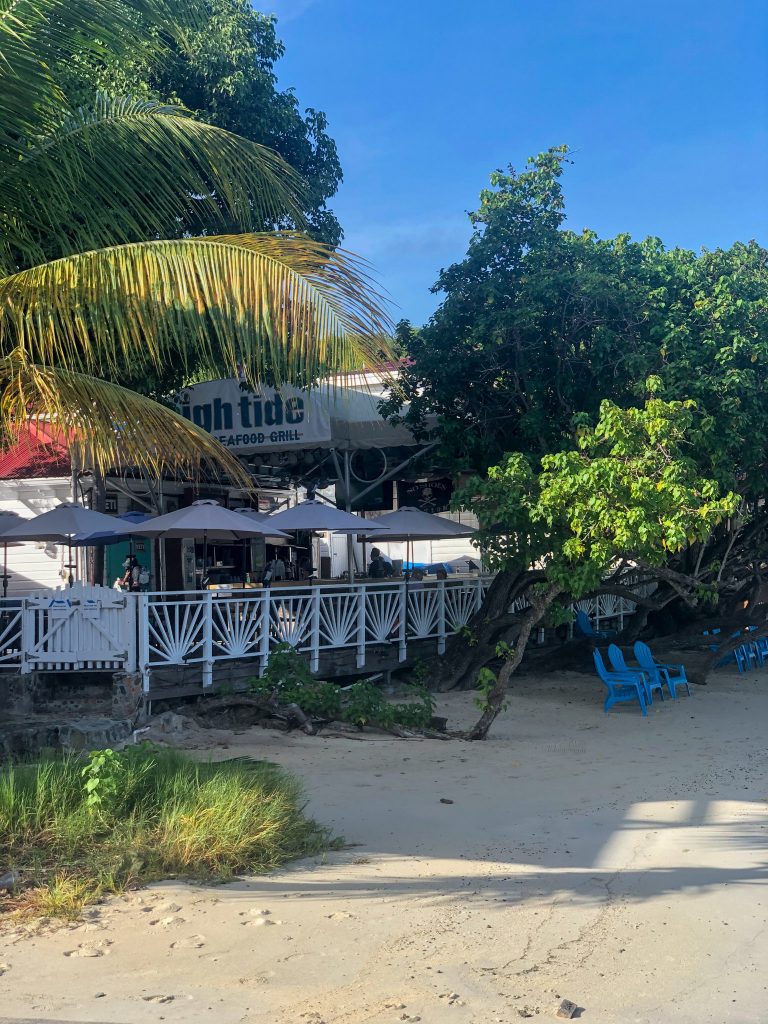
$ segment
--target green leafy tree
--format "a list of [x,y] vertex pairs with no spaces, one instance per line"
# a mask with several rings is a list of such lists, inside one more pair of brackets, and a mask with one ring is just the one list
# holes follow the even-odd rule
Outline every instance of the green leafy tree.
[[[202,0],[67,0],[18,0],[0,6],[0,427],[11,437],[32,416],[55,422],[63,438],[86,449],[90,466],[102,471],[117,465],[137,465],[157,474],[167,468],[193,473],[212,458],[238,478],[241,468],[213,438],[167,408],[116,384],[129,366],[134,377],[160,375],[170,363],[180,373],[241,371],[248,382],[310,379],[356,367],[379,352],[386,318],[360,261],[299,231],[263,231],[289,213],[295,224],[303,223],[304,185],[293,169],[272,150],[194,117],[178,106],[102,93],[71,101],[62,69],[77,61],[108,67],[135,52],[164,54],[186,46],[204,22]],[[196,236],[167,229],[192,221],[206,226],[206,233]]]
[[[160,52],[155,39],[164,28],[146,19],[144,42],[129,54],[121,54],[117,60],[95,61],[87,51],[61,70],[69,94],[89,104],[94,91],[130,96],[157,103],[171,102],[193,112],[197,120],[210,124],[271,149],[284,159],[304,181],[299,220],[290,206],[279,212],[278,226],[269,215],[260,221],[261,231],[277,226],[303,228],[328,245],[337,246],[342,236],[341,226],[325,203],[335,194],[342,177],[336,146],[328,133],[326,114],[311,107],[303,111],[293,90],[279,90],[275,68],[285,49],[278,37],[275,17],[255,11],[248,0],[199,0],[197,18],[188,27],[181,42],[174,39]],[[185,225],[196,234],[200,224]]]
[[[536,468],[544,456],[573,446],[583,425],[594,424],[604,398],[628,408],[647,397],[647,380],[652,377],[654,392],[669,400],[695,399],[698,411],[688,450],[701,472],[744,496],[738,515],[724,520],[703,546],[694,542],[671,552],[647,581],[656,589],[635,594],[633,573],[623,568],[600,582],[600,590],[637,599],[638,611],[630,628],[636,636],[650,616],[658,629],[679,631],[691,617],[678,598],[675,573],[718,591],[718,618],[736,615],[747,601],[751,615],[763,583],[768,551],[765,452],[768,448],[768,407],[763,398],[768,379],[768,251],[756,242],[738,242],[729,249],[699,252],[666,248],[658,238],[633,241],[627,234],[604,240],[588,229],[578,233],[567,229],[563,176],[569,157],[562,146],[533,157],[522,171],[495,172],[472,218],[474,230],[465,258],[442,272],[434,289],[444,297],[436,313],[421,330],[399,324],[398,343],[412,357],[402,370],[384,411],[402,417],[404,401],[411,404],[405,418],[418,430],[426,428],[427,416],[437,415],[444,460],[458,471],[484,472],[509,451],[518,451]],[[490,594],[486,617],[504,620],[506,597],[502,585]]]
[[[473,479],[456,499],[477,511],[482,527],[478,539],[486,551],[491,568],[499,572],[494,587],[529,602],[524,614],[510,618],[510,631],[500,644],[497,621],[478,624],[480,631],[492,631],[492,656],[504,660],[493,684],[484,677],[482,716],[468,735],[473,739],[484,738],[503,705],[509,680],[521,661],[532,632],[559,598],[576,599],[597,589],[602,579],[619,565],[630,564],[635,572],[655,571],[664,566],[667,553],[707,540],[721,522],[736,511],[739,499],[734,493],[721,494],[716,480],[702,477],[688,453],[687,439],[694,427],[693,403],[667,402],[653,397],[640,409],[623,409],[608,400],[602,402],[596,426],[582,430],[575,448],[544,456],[538,470],[522,452],[508,455],[484,477]],[[691,604],[701,599],[701,587],[680,577],[679,592]],[[489,646],[488,636],[475,637],[475,665]]]
[[567,231],[562,175],[569,159],[564,146],[533,157],[522,171],[495,172],[471,219],[474,229],[465,258],[442,272],[433,290],[444,295],[439,309],[420,331],[399,324],[398,341],[413,359],[402,370],[385,411],[397,416],[404,401],[411,403],[407,419],[422,430],[428,413],[439,416],[444,454],[458,468],[482,472],[508,450],[518,450],[536,459],[573,441],[580,421],[593,421],[604,398],[629,406],[645,396],[645,379],[656,374],[668,399],[694,398],[702,414],[702,426],[718,427],[713,433],[702,432],[696,454],[702,466],[728,486],[752,476],[756,491],[762,494],[768,423],[768,408],[761,398],[768,371],[768,250],[753,242],[698,254],[682,249],[666,249],[657,237],[637,242],[624,234],[605,240],[590,231]]

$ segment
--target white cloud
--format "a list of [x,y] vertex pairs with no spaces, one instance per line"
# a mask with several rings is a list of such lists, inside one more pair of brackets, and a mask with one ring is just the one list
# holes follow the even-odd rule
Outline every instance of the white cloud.
[[465,217],[453,215],[449,217],[432,217],[419,221],[404,220],[386,223],[373,223],[352,225],[345,221],[345,243],[361,252],[374,262],[379,259],[390,257],[446,256],[452,259],[459,258],[463,252],[471,232],[471,226]]

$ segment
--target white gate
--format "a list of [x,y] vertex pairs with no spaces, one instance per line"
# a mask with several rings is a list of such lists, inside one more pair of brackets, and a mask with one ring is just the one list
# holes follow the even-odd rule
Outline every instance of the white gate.
[[24,601],[21,626],[22,640],[21,672],[37,670],[120,669],[131,672],[136,670],[136,596],[107,588],[76,584],[71,587],[29,595]]

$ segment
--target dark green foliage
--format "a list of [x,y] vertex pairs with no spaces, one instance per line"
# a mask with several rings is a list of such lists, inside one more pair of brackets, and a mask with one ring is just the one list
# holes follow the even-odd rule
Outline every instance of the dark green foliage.
[[[255,11],[248,0],[201,0],[197,24],[172,44],[171,52],[159,56],[150,35],[131,57],[105,66],[86,55],[61,71],[69,95],[90,97],[94,87],[113,93],[181,104],[202,120],[275,150],[300,174],[308,187],[302,212],[306,227],[319,239],[336,246],[342,237],[341,227],[325,201],[336,193],[342,174],[335,143],[328,134],[326,115],[311,107],[303,111],[293,90],[279,90],[275,68],[285,48],[277,36],[274,16]],[[263,223],[261,230],[295,225],[295,221],[287,216],[280,222]],[[202,226],[190,223],[186,227],[197,233]]]
[[342,721],[362,727],[372,725],[387,729],[401,727],[419,730],[428,725],[434,711],[434,702],[431,694],[422,685],[414,685],[409,689],[413,699],[401,702],[389,702],[376,685],[362,681],[342,690],[336,683],[314,679],[305,659],[288,644],[280,644],[271,652],[264,676],[251,682],[252,693],[275,699],[281,704],[295,703],[309,716],[321,719]]
[[568,160],[566,148],[560,146],[531,159],[523,171],[495,172],[471,219],[475,229],[465,258],[442,272],[434,289],[444,295],[441,305],[423,330],[400,324],[397,341],[414,359],[403,371],[386,409],[396,413],[401,399],[413,402],[407,419],[419,427],[429,412],[440,416],[444,453],[458,469],[483,472],[509,451],[534,459],[573,445],[579,424],[594,421],[605,398],[625,407],[646,398],[645,381],[654,374],[665,400],[696,400],[700,418],[693,451],[702,472],[747,495],[764,493],[764,453],[768,444],[768,405],[763,398],[768,379],[768,250],[754,242],[734,244],[730,249],[700,252],[666,248],[657,237],[637,242],[624,234],[605,241],[589,230],[578,232],[565,229],[565,200],[560,177]]

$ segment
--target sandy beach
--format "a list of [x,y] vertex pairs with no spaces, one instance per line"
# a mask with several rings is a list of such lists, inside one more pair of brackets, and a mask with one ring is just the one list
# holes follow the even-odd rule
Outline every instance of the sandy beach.
[[[768,686],[764,673],[745,676],[718,674],[688,697],[655,705],[645,720],[630,706],[603,715],[601,686],[591,678],[567,674],[517,680],[509,706],[485,743],[312,737],[253,729],[237,736],[213,757],[248,754],[278,762],[304,779],[311,813],[351,845],[324,858],[289,866],[269,876],[216,887],[167,882],[90,909],[75,926],[16,930],[0,937],[0,1013],[9,1018],[137,1024],[159,1021],[216,1024],[437,1024],[513,1024],[523,1018],[552,1019],[562,998],[578,1003],[581,1019],[606,1024],[659,1022],[764,1024],[768,1016],[768,889],[768,755],[765,742]],[[473,718],[472,695],[451,695],[439,702],[453,726]]]

